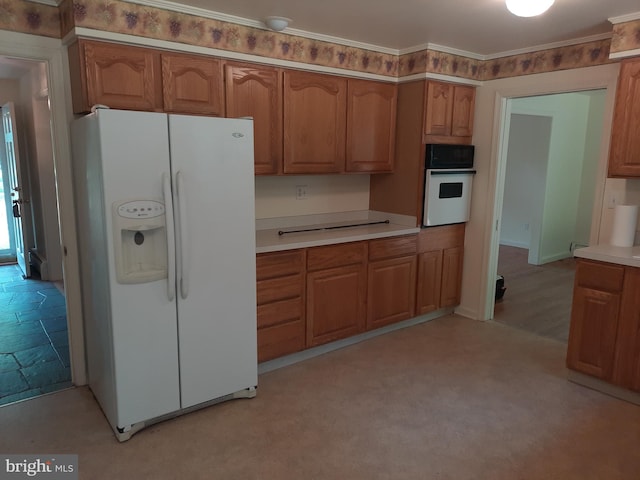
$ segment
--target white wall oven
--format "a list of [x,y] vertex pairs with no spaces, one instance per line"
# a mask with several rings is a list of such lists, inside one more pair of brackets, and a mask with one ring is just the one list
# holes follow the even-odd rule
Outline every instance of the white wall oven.
[[473,168],[474,150],[474,145],[459,145],[427,144],[426,148],[425,169],[424,201],[422,225],[425,227],[467,222],[470,216],[472,180],[476,172]]

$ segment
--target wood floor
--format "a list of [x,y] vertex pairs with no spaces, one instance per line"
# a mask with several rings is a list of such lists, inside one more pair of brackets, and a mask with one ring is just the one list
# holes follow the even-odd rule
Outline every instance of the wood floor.
[[494,321],[566,343],[568,338],[574,275],[575,277],[575,259],[569,258],[539,266],[527,264],[528,250],[501,245],[498,263],[498,273],[505,277],[506,292],[502,300],[497,301],[494,310]]

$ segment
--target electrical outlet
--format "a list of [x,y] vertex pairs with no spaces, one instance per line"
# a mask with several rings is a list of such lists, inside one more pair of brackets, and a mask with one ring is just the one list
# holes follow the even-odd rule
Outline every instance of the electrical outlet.
[[524,223],[523,226],[524,231],[529,231],[530,225],[529,223]]
[[296,200],[300,200],[307,199],[308,195],[308,186],[306,185],[296,185]]

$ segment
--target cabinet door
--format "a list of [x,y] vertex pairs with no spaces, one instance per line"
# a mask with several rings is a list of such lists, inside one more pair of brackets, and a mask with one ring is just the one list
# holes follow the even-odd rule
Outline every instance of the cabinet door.
[[162,72],[164,111],[174,113],[200,114],[214,116],[224,116],[223,98],[224,88],[221,62],[216,59],[188,55],[172,54],[162,54]]
[[345,163],[346,105],[347,79],[338,77],[304,72],[284,71],[284,173],[301,174],[324,173],[339,173],[344,171]]
[[99,42],[79,42],[81,59],[80,74],[86,81],[86,102],[82,109],[86,111],[96,104],[103,104],[111,108],[150,111],[162,111],[160,53],[153,50],[122,45],[117,45]]
[[415,313],[416,255],[406,257],[401,257],[372,262],[368,266],[368,274],[367,329],[373,329],[413,317]]
[[640,391],[640,275],[640,268],[626,267],[625,271],[620,313],[618,325],[615,360],[613,378],[613,383],[633,390]]
[[443,250],[442,271],[442,282],[441,289],[440,308],[459,305],[460,301],[462,272],[463,254],[463,247],[454,247]]
[[622,60],[617,90],[612,130],[608,175],[612,177],[640,177],[640,59]]
[[440,303],[442,276],[442,266],[443,250],[437,250],[423,253],[419,255],[417,290],[417,314],[424,314],[436,310],[440,308]]
[[226,64],[225,69],[226,101],[226,113],[228,117],[253,117],[254,125],[254,161],[256,174],[276,174],[282,172],[282,131],[282,72],[278,69],[268,67],[237,64]]
[[307,347],[311,347],[354,335],[363,331],[365,326],[366,272],[364,265],[356,264],[312,272],[307,274]]
[[611,380],[614,361],[614,354],[617,330],[620,299],[620,294],[592,289],[576,285],[574,290],[567,358],[567,367],[604,380]]
[[451,135],[455,137],[472,137],[473,131],[474,108],[475,100],[475,88],[467,86],[457,86],[454,87],[454,95],[452,109]]
[[347,118],[346,172],[389,172],[393,170],[395,143],[395,131],[397,92],[396,86],[392,84],[370,81],[348,79]]
[[426,84],[426,91],[424,111],[425,112],[424,131],[425,135],[447,136],[451,136],[451,130],[454,94],[453,90],[454,86],[451,84],[429,81]]

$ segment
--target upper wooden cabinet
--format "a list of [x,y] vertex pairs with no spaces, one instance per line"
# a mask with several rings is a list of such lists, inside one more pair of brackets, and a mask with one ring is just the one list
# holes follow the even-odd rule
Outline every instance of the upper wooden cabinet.
[[347,112],[346,170],[346,172],[389,172],[393,170],[394,160],[397,89],[393,84],[363,80],[348,79]]
[[216,59],[191,55],[171,54],[162,53],[162,84],[164,111],[172,113],[188,113],[215,116],[224,116],[224,87],[222,69],[222,63]]
[[69,59],[72,89],[73,109],[75,113],[87,113],[94,104],[102,104],[111,108],[220,116],[224,115],[224,86],[221,62],[217,59],[194,55],[173,54],[151,49],[101,42],[79,40],[69,47]]
[[425,86],[424,121],[424,143],[443,143],[470,144],[473,131],[473,121],[475,98],[475,88],[470,86],[452,84],[433,81],[426,81]]
[[160,52],[150,49],[83,40],[79,40],[69,47],[69,59],[71,79],[73,109],[75,113],[87,113],[94,104],[102,104],[111,108],[150,111],[162,111],[161,62]]
[[236,118],[248,116],[253,117],[254,125],[254,161],[256,174],[277,174],[282,172],[282,160],[283,138],[282,73],[280,69],[263,66],[257,66],[230,63],[225,65],[226,105],[227,116]]
[[619,77],[614,110],[608,173],[609,177],[640,177],[640,58],[622,60]]
[[284,173],[300,174],[319,173],[339,173],[344,171],[345,159],[346,113],[347,79],[328,75],[294,71],[284,71]]

